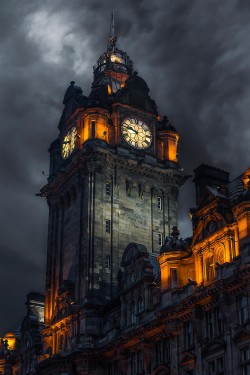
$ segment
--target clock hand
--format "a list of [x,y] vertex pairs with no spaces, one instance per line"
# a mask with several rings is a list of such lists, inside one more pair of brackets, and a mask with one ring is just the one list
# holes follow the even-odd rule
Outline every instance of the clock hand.
[[135,133],[137,132],[133,129],[133,128],[128,126],[127,129],[132,132]]
[[138,131],[134,130],[133,128],[128,126],[127,129],[131,132],[136,133],[134,134],[138,134]]

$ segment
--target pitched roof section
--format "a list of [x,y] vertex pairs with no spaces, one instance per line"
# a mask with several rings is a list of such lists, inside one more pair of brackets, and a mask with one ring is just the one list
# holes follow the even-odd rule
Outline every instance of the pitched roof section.
[[239,176],[228,184],[229,195],[229,199],[232,201],[234,201],[244,192],[244,188],[242,179],[242,175]]

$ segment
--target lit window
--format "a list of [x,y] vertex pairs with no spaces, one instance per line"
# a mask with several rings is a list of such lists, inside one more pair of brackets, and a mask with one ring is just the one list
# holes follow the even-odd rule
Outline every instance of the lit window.
[[158,196],[157,199],[157,205],[158,209],[162,210],[162,197]]
[[107,196],[111,196],[111,184],[110,183],[106,183],[106,194]]
[[110,233],[111,225],[111,221],[108,219],[106,219],[106,233]]
[[243,296],[240,296],[238,300],[239,308],[239,318],[240,324],[242,324],[246,323],[247,319],[247,300],[246,296],[242,295]]
[[105,259],[105,269],[110,269],[110,255],[106,254]]
[[162,246],[163,244],[163,237],[162,233],[158,233],[158,242],[159,246]]

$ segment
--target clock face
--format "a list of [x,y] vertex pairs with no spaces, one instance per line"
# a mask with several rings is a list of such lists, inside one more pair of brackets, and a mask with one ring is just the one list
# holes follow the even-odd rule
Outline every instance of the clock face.
[[64,159],[68,158],[70,154],[74,151],[76,144],[77,135],[77,131],[76,127],[72,127],[67,133],[63,139],[62,148],[62,156]]
[[131,146],[137,149],[145,149],[149,147],[151,145],[152,141],[152,134],[150,128],[141,120],[137,118],[133,117],[129,118],[126,118],[122,123],[121,129],[121,133],[125,141]]

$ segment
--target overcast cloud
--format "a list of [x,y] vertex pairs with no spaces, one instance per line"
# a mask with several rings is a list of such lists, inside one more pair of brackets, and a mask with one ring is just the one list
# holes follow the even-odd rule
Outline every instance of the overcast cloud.
[[[62,103],[63,94],[72,79],[81,86],[85,94],[89,94],[92,78],[92,67],[106,47],[112,4],[101,0],[21,0],[2,0],[0,4],[0,73],[1,89],[0,112],[1,116],[0,159],[0,196],[1,202],[0,221],[0,273],[1,277],[0,300],[0,334],[19,325],[25,313],[25,295],[32,290],[43,291],[44,284],[48,209],[44,200],[34,196],[47,181],[42,171],[47,173],[49,160],[47,150],[51,141],[58,136],[57,126],[63,108]],[[220,167],[231,171],[232,179],[249,167],[250,111],[250,51],[249,47],[250,25],[250,2],[243,0],[140,0],[118,0],[116,4],[116,27],[119,47],[127,52],[134,62],[135,68],[146,81],[162,115],[166,114],[179,131],[181,137],[180,152],[180,164],[189,175],[202,162]],[[188,207],[195,205],[191,183],[182,189],[180,200],[180,229],[183,237],[190,235],[190,226],[188,222]]]

